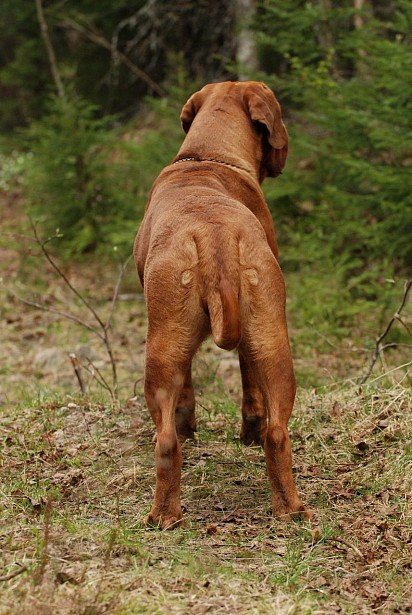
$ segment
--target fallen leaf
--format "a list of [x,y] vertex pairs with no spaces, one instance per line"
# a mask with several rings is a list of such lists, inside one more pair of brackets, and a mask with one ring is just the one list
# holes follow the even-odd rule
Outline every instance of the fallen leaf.
[[369,448],[369,446],[366,441],[361,441],[355,444],[356,448],[362,453],[365,453]]

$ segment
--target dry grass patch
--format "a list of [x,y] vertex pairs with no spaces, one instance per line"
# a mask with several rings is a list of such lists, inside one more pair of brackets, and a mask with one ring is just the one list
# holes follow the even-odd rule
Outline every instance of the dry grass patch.
[[[316,523],[287,523],[270,518],[269,491],[260,448],[243,448],[238,439],[239,410],[218,382],[202,381],[198,404],[199,430],[197,442],[184,444],[183,501],[186,508],[184,527],[168,533],[146,528],[142,521],[148,511],[154,484],[152,425],[140,396],[119,407],[64,398],[3,410],[2,429],[1,547],[2,553],[1,612],[60,613],[226,613],[331,613],[408,612],[411,608],[410,512],[407,499],[411,492],[411,400],[409,391],[400,385],[387,389],[343,390],[321,394],[301,390],[291,427],[298,485],[307,503],[316,510]],[[205,367],[198,365],[198,379]]]

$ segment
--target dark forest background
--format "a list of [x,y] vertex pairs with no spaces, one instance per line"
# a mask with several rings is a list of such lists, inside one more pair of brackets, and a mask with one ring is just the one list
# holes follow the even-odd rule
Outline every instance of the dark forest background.
[[[129,255],[150,185],[161,168],[171,160],[183,137],[179,123],[180,107],[190,93],[207,82],[229,79],[264,79],[280,100],[290,136],[290,155],[283,176],[263,185],[278,230],[282,263],[290,291],[290,310],[301,340],[322,345],[355,334],[370,340],[371,331],[377,332],[400,297],[412,262],[411,143],[411,58],[412,4],[406,0],[312,0],[273,0],[224,2],[180,0],[172,3],[164,0],[52,0],[3,0],[0,21],[0,96],[3,104],[0,119],[0,187],[10,199],[18,197],[46,233],[59,233],[53,248],[62,259],[114,258],[114,254]],[[407,333],[401,327],[392,334],[399,343]]]

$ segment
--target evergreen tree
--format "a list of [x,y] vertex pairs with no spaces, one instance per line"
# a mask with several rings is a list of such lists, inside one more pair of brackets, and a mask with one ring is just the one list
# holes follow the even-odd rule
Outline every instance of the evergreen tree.
[[[272,0],[261,4],[257,27],[260,33],[260,49],[267,72],[262,77],[273,86],[282,102],[291,139],[291,153],[286,171],[281,179],[268,185],[266,191],[276,219],[281,221],[281,239],[288,245],[283,265],[286,270],[298,270],[300,276],[317,274],[327,282],[313,287],[314,301],[308,308],[308,319],[317,310],[323,310],[327,321],[344,322],[350,314],[346,307],[352,302],[354,311],[362,309],[362,300],[384,298],[388,280],[397,272],[402,273],[412,262],[412,202],[410,165],[411,119],[410,87],[405,76],[411,73],[412,57],[409,44],[412,16],[412,6],[403,0],[393,1],[391,12],[373,11],[367,3],[360,12],[349,4],[332,3],[326,14],[324,2],[313,3],[289,0],[281,4]],[[323,19],[330,34],[320,36]],[[355,27],[355,17],[361,15],[361,24]]]

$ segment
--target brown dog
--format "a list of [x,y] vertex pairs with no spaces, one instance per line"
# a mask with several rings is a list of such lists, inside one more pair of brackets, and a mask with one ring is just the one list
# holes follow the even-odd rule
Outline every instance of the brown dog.
[[181,521],[180,484],[182,457],[180,441],[193,435],[195,428],[195,400],[191,377],[191,360],[201,343],[210,332],[216,344],[223,349],[238,349],[243,389],[241,440],[246,444],[263,443],[271,487],[273,513],[277,516],[306,511],[297,494],[292,473],[291,450],[287,426],[295,395],[295,382],[285,315],[285,287],[279,264],[273,221],[259,185],[266,176],[274,177],[281,173],[287,157],[288,137],[275,96],[262,82],[225,82],[206,86],[187,101],[181,113],[182,126],[187,135],[173,163],[164,169],[154,183],[136,241],[134,254],[140,279],[144,287],[149,320],[146,351],[145,397],[157,431],[156,454],[156,492],[148,521],[167,529]]

